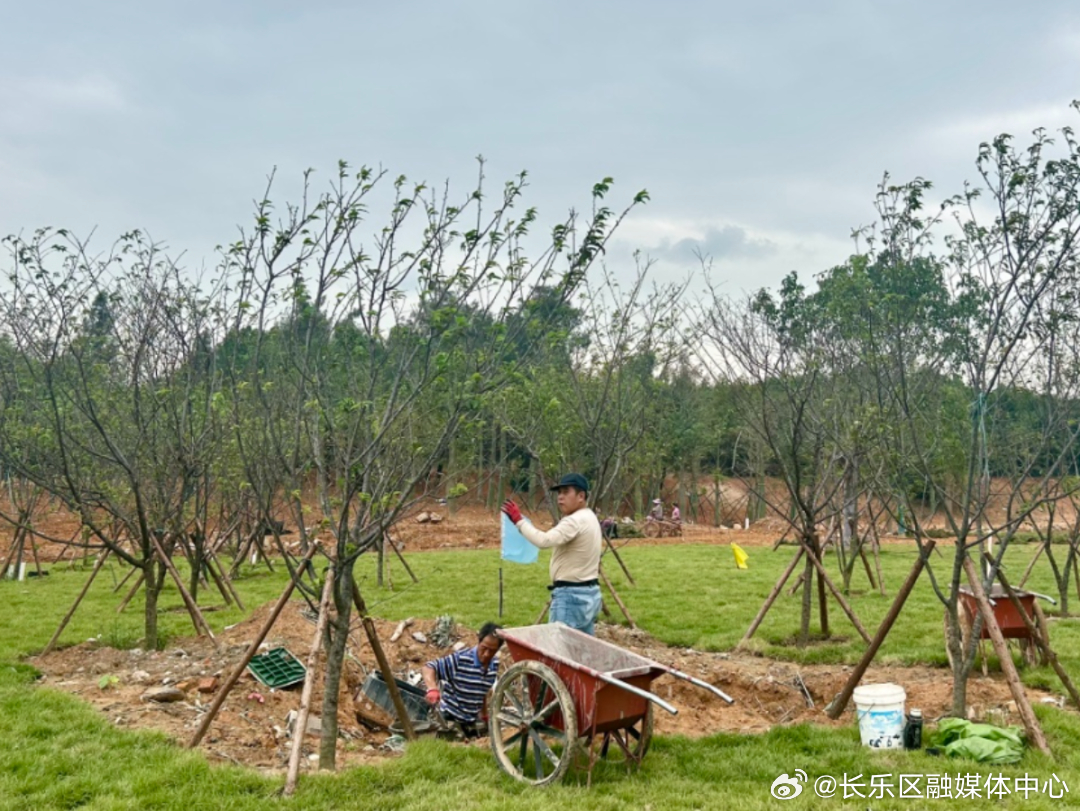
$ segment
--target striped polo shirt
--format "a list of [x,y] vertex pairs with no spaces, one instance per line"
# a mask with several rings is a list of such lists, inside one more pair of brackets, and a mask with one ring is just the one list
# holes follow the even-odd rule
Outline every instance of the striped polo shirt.
[[491,689],[496,681],[499,657],[494,657],[486,671],[482,670],[475,648],[466,649],[427,663],[434,671],[439,682],[442,696],[439,707],[442,712],[453,720],[468,723],[475,723],[482,709],[485,696]]

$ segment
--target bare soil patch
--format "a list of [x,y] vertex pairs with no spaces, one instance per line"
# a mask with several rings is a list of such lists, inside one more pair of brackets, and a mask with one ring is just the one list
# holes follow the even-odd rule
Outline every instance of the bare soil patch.
[[[217,676],[220,682],[231,672],[268,614],[268,604],[255,611],[251,618],[221,633],[219,651],[205,638],[186,638],[164,652],[117,650],[88,642],[31,660],[43,673],[42,685],[72,693],[93,705],[118,727],[159,730],[184,745],[213,699],[213,692],[199,693],[199,682]],[[824,707],[842,687],[851,669],[842,665],[795,665],[746,654],[704,652],[667,646],[643,632],[616,626],[600,626],[600,637],[715,684],[737,700],[730,707],[708,692],[665,675],[654,683],[654,692],[680,709],[676,717],[659,710],[656,715],[656,732],[696,737],[720,732],[761,733],[775,726],[809,722],[841,727],[855,723],[852,708],[836,723],[825,717]],[[291,743],[285,732],[287,714],[299,706],[300,689],[268,690],[246,673],[226,702],[202,746],[210,757],[276,773],[285,768]],[[395,756],[383,748],[389,732],[370,728],[358,721],[354,699],[366,674],[375,667],[374,657],[359,627],[352,635],[340,699],[340,765],[346,766]],[[894,682],[906,688],[909,707],[919,707],[930,721],[948,711],[951,701],[951,680],[943,668],[883,666],[870,668],[863,683]],[[451,651],[411,637],[417,630],[430,639],[436,621],[418,618],[394,644],[389,641],[398,623],[376,620],[378,632],[394,671],[400,678],[418,672],[423,663]],[[266,641],[269,647],[283,645],[304,661],[314,632],[314,619],[299,602],[288,605]],[[972,675],[968,701],[981,715],[991,709],[1010,710],[1010,693],[1000,673],[988,676]],[[142,699],[148,688],[175,685],[185,693],[183,701],[161,704]],[[464,644],[474,644],[474,631],[457,625],[454,636]],[[317,734],[306,735],[304,753],[310,756],[318,750]],[[311,713],[319,714],[322,698],[318,679]],[[1032,702],[1038,702],[1049,694],[1029,689]],[[305,757],[305,769],[317,764]],[[487,746],[486,739],[470,745]]]

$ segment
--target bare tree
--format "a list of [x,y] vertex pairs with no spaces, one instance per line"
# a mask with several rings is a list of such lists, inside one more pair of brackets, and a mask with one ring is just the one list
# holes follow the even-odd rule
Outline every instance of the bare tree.
[[[1017,530],[1048,502],[1062,495],[1052,486],[1073,456],[1078,430],[1073,414],[1078,382],[1074,361],[1060,352],[1063,346],[1076,345],[1077,237],[1080,227],[1080,148],[1067,128],[1060,149],[1039,129],[1027,149],[1018,152],[1007,134],[981,146],[977,162],[980,181],[946,203],[945,210],[953,215],[953,230],[943,237],[944,255],[934,257],[934,234],[941,216],[925,217],[921,210],[929,184],[922,180],[900,186],[884,185],[878,198],[880,222],[869,243],[873,260],[887,277],[928,258],[940,268],[949,299],[949,328],[930,357],[902,353],[896,334],[885,361],[875,367],[884,404],[881,435],[894,489],[900,493],[913,477],[934,490],[956,542],[951,570],[940,577],[928,566],[936,594],[945,607],[954,680],[953,712],[965,713],[966,686],[981,626],[977,617],[966,647],[962,645],[958,604],[967,559],[972,550],[993,552],[995,563],[983,570],[985,589],[995,580],[997,566]],[[1013,392],[1027,392],[1040,402],[1040,420],[1033,430],[1020,432],[1005,408]],[[916,537],[923,535],[914,509]]]
[[0,421],[0,454],[10,470],[53,495],[80,519],[84,528],[77,543],[95,546],[142,570],[145,583],[144,645],[158,646],[157,601],[168,572],[174,576],[198,631],[209,633],[199,611],[168,559],[168,552],[191,528],[195,482],[212,455],[213,443],[206,440],[205,410],[199,413],[196,402],[209,403],[215,380],[198,358],[198,341],[207,331],[207,300],[158,246],[137,231],[123,236],[111,249],[98,255],[65,231],[40,230],[27,239],[12,237],[5,240],[12,263],[0,300],[6,334],[16,352],[16,362],[5,369],[5,389],[17,392],[18,409],[6,409]]
[[641,264],[626,289],[605,266],[598,282],[585,280],[578,299],[579,327],[568,342],[566,355],[559,355],[555,363],[536,365],[523,386],[506,392],[500,399],[499,417],[518,444],[526,449],[547,481],[567,470],[583,470],[591,480],[593,505],[618,505],[633,482],[629,465],[635,451],[656,427],[653,403],[664,373],[677,358],[680,345],[676,324],[686,283],[646,286],[649,264]]
[[844,380],[828,366],[829,332],[805,310],[809,306],[795,274],[787,277],[777,298],[765,291],[736,301],[714,289],[712,299],[697,309],[695,333],[705,339],[695,342],[699,362],[719,381],[730,385],[747,429],[763,452],[746,456],[740,463],[742,477],[749,483],[771,471],[783,484],[783,500],[763,488],[757,488],[757,497],[791,525],[807,558],[802,581],[802,614],[798,640],[802,646],[809,642],[813,585],[816,577],[821,634],[830,635],[826,591],[830,583],[821,567],[820,525],[836,514],[834,503],[844,481],[832,474],[836,464],[834,439],[837,420],[850,418],[839,413]]
[[[524,174],[504,185],[489,208],[482,163],[479,184],[461,197],[367,169],[354,172],[342,163],[327,192],[313,194],[308,177],[301,203],[286,208],[275,224],[269,190],[257,207],[255,225],[227,250],[221,268],[234,293],[232,336],[252,335],[251,352],[235,352],[230,379],[235,435],[248,468],[254,470],[256,456],[265,454],[278,473],[259,482],[263,504],[284,497],[304,532],[303,488],[314,478],[317,527],[331,536],[334,579],[319,766],[330,770],[335,765],[337,703],[352,605],[362,605],[353,572],[357,557],[381,542],[388,528],[423,498],[430,472],[465,421],[481,413],[486,401],[517,373],[525,361],[510,313],[538,286],[553,288],[562,301],[571,298],[622,217],[603,205],[610,178],[594,186],[592,215],[583,221],[575,214],[553,228],[550,242],[531,260],[524,249],[537,212],[516,210],[526,183]],[[382,200],[387,207],[386,221],[367,235],[366,214]]]

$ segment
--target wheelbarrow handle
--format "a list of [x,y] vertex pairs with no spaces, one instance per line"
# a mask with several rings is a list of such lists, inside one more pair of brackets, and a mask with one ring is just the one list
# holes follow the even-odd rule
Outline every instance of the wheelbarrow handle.
[[600,680],[628,691],[648,700],[658,705],[673,715],[678,715],[678,709],[648,691],[622,681],[605,673],[598,673]]
[[658,666],[668,673],[668,674],[686,681],[697,686],[708,690],[730,704],[734,704],[734,699],[714,686],[706,682],[691,676],[676,669],[665,665]]

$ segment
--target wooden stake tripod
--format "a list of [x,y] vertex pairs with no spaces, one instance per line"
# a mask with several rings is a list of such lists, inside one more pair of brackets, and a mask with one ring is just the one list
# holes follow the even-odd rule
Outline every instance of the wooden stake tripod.
[[756,632],[781,591],[802,558],[806,558],[802,581],[804,587],[803,596],[803,626],[800,633],[804,637],[807,633],[812,597],[812,585],[816,577],[821,633],[827,637],[829,633],[829,622],[826,590],[830,593],[867,645],[872,640],[847,601],[833,583],[820,560],[821,546],[815,534],[808,542],[805,538],[800,538],[800,548],[767,597],[764,603],[737,647],[743,647]]

